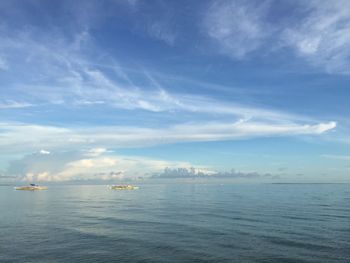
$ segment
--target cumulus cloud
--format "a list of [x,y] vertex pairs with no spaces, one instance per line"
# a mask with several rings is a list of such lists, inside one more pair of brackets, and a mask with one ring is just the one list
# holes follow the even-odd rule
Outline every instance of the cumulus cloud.
[[203,166],[198,166],[194,167],[192,163],[184,162],[170,161],[148,158],[137,156],[124,156],[112,154],[107,151],[97,156],[87,156],[81,151],[73,152],[56,152],[49,155],[31,154],[12,162],[9,167],[0,178],[11,180],[21,180],[27,182],[57,182],[87,180],[97,180],[108,181],[129,179],[142,178],[240,178],[252,179],[263,178],[275,178],[275,176],[268,173],[244,172],[232,170],[228,171],[219,171]]
[[159,178],[174,179],[183,178],[181,179],[190,178],[237,178],[254,179],[263,177],[268,178],[275,178],[275,176],[271,174],[267,173],[263,174],[255,172],[240,172],[233,169],[229,171],[225,171],[223,172],[197,168],[192,167],[188,168],[183,167],[174,169],[166,167],[162,173],[153,176],[153,178]]
[[33,182],[51,181],[53,180],[48,172],[43,172],[35,174],[30,172],[28,173],[26,173],[24,177],[23,176],[22,181]]
[[36,182],[41,181],[56,182],[61,181],[84,180],[108,180],[143,177],[148,177],[152,174],[161,172],[165,167],[190,167],[190,163],[182,162],[168,161],[141,157],[137,156],[123,156],[113,155],[109,153],[105,153],[98,156],[86,156],[83,152],[76,151],[74,152],[59,152],[51,154],[51,156],[45,156],[32,154],[12,162],[6,173],[10,177],[22,178],[23,181]]

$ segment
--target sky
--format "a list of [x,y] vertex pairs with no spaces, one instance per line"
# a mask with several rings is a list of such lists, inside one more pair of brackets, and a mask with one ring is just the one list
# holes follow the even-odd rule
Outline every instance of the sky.
[[300,182],[350,182],[350,2],[346,0],[324,1],[273,1],[228,1],[222,0],[194,1],[91,0],[83,1],[30,1],[0,0],[0,181],[45,181],[56,182],[76,180],[113,180],[162,175],[184,170],[207,175],[220,174],[251,181]]

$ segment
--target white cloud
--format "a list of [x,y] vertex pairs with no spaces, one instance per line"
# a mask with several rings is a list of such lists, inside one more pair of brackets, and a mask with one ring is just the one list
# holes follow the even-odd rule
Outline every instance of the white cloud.
[[[95,64],[90,59],[79,52],[77,53],[75,48],[64,40],[56,41],[62,45],[55,44],[45,41],[38,43],[34,41],[35,37],[29,34],[18,38],[7,38],[8,45],[1,47],[11,53],[20,53],[24,58],[28,57],[24,71],[29,72],[32,79],[15,79],[13,83],[9,83],[17,98],[17,94],[35,101],[35,104],[70,105],[86,107],[98,105],[130,110],[142,110],[150,112],[168,112],[183,111],[195,114],[203,113],[209,115],[220,114],[247,118],[286,119],[290,120],[296,117],[286,113],[250,106],[245,106],[238,103],[229,103],[215,100],[204,96],[183,94],[174,94],[166,91],[158,81],[147,72],[138,72],[126,70],[119,66],[115,67],[115,62],[103,61],[103,67],[109,69],[109,73],[104,72],[102,68]],[[0,104],[0,108],[19,107],[28,107],[32,104],[10,101]],[[134,85],[132,75],[136,75],[143,80],[141,86]],[[11,43],[20,43],[15,46]],[[50,81],[50,85],[45,84]]]
[[[288,16],[276,17],[273,7],[278,4],[268,1],[229,1],[223,0],[214,2],[207,12],[202,24],[207,35],[214,40],[221,51],[235,59],[242,59],[254,51],[268,52],[281,50],[281,47],[292,48],[298,56],[318,68],[329,73],[344,74],[350,74],[350,2],[346,0],[324,1],[320,0],[302,1],[287,1],[283,3],[290,6]],[[270,22],[270,17],[274,17],[274,23]]]
[[[84,130],[66,127],[45,126],[16,123],[1,123],[0,144],[10,151],[19,152],[27,147],[36,151],[41,148],[63,148],[72,145],[78,147],[86,146],[100,148],[112,146],[139,146],[188,141],[231,140],[250,137],[309,134],[320,134],[335,127],[335,122],[324,123],[287,113],[274,110],[231,102],[216,100],[205,96],[169,93],[150,73],[126,69],[110,59],[102,59],[108,55],[102,52],[101,56],[96,57],[92,54],[85,52],[82,45],[87,41],[92,45],[89,33],[86,28],[73,37],[73,41],[59,34],[54,38],[49,35],[37,35],[36,30],[13,33],[7,28],[0,30],[0,51],[13,56],[12,62],[20,57],[22,63],[16,63],[17,71],[28,74],[30,78],[14,79],[7,95],[15,97],[22,96],[42,105],[52,104],[56,106],[77,105],[82,107],[97,106],[106,106],[130,110],[141,110],[156,113],[168,113],[185,112],[196,120],[198,115],[207,122],[178,125],[170,124],[167,128],[152,129],[137,127],[91,127]],[[234,57],[242,57],[258,48],[263,42],[270,30],[264,21],[269,7],[268,3],[257,4],[241,1],[218,1],[211,6],[206,17],[206,25],[210,35],[224,45],[227,52],[232,52]],[[0,109],[28,107],[34,104],[11,100],[0,103]],[[304,49],[311,54],[317,46],[317,41],[311,41],[311,45],[305,45]],[[178,119],[173,123],[179,123]],[[89,154],[101,154],[97,152]]]
[[29,172],[30,173],[26,173],[24,177],[23,176],[22,181],[33,182],[51,181],[52,181],[51,175],[47,172],[45,172],[37,173],[37,174]]
[[43,149],[38,152],[43,155],[46,155],[50,154],[50,151],[48,151]]
[[171,46],[173,46],[175,42],[176,38],[176,34],[174,31],[166,22],[162,21],[155,21],[149,25],[148,29],[148,33],[149,33],[151,37],[158,39],[165,42],[166,43]]
[[0,102],[0,110],[3,109],[9,109],[24,108],[33,106],[32,104],[23,102],[11,101],[7,101],[3,102]]
[[268,24],[264,22],[268,6],[268,2],[264,1],[259,2],[259,4],[254,4],[253,2],[241,1],[215,1],[208,10],[204,20],[204,27],[206,28],[208,36],[215,40],[219,46],[221,46],[223,52],[237,59],[241,59],[251,52],[259,48],[267,36],[271,33]]
[[[236,102],[226,102],[199,95],[177,94],[169,92],[148,72],[135,69],[125,69],[101,51],[102,55],[97,58],[81,48],[76,47],[76,42],[59,35],[54,38],[39,36],[30,31],[14,35],[6,31],[0,33],[0,50],[20,57],[26,63],[17,63],[18,71],[28,74],[30,78],[16,78],[8,84],[13,92],[5,95],[15,98],[19,96],[32,99],[31,103],[8,101],[0,104],[0,108],[19,107],[28,107],[32,105],[47,105],[64,106],[69,105],[83,107],[111,107],[129,110],[140,110],[157,113],[189,112],[191,114],[202,114],[209,118],[217,119],[219,115],[230,115],[236,119],[240,118],[269,121],[299,121],[305,118],[276,110],[247,105],[242,105]],[[264,13],[268,5],[263,4],[250,13],[253,6],[245,7],[240,11],[241,15],[258,15],[253,12]],[[222,10],[227,15],[225,19],[230,20],[229,16],[226,12],[223,4],[215,4],[212,8]],[[77,33],[76,39],[80,39],[87,34],[85,30]],[[230,10],[235,10],[237,3],[233,2]],[[242,47],[249,47],[248,43],[242,43]],[[267,30],[257,29],[256,32],[266,32]],[[259,43],[248,38],[247,42]],[[236,53],[244,54],[249,51]],[[247,39],[243,35],[241,39]],[[227,41],[233,40],[229,37]],[[213,12],[213,17],[217,13]]]
[[2,57],[0,57],[0,71],[3,70],[5,71],[9,69],[9,66],[7,61]]
[[91,148],[93,149],[88,149],[90,150],[86,151],[85,155],[87,156],[96,157],[102,155],[102,154],[107,152],[107,149],[105,148]]
[[[137,156],[122,156],[105,153],[98,156],[92,156],[88,157],[80,152],[70,153],[58,152],[44,159],[39,155],[29,155],[11,163],[8,171],[2,177],[8,179],[13,178],[28,182],[55,182],[83,180],[98,180],[111,181],[123,179],[147,178],[151,177],[166,178],[189,178],[193,177],[234,178],[250,178],[267,177],[272,178],[271,174],[263,174],[255,172],[238,172],[233,170],[224,172],[217,171],[209,167],[201,166],[194,167],[193,164],[186,162],[170,161],[148,158]],[[63,160],[62,156],[68,157],[67,159]]]
[[82,82],[80,78],[70,80],[69,84],[77,88],[79,92],[71,95],[76,97],[78,102],[82,100],[86,105],[86,100],[90,102],[94,102],[99,104],[103,103],[118,108],[133,110],[138,109],[154,112],[163,112],[184,111],[194,113],[232,115],[241,117],[252,118],[250,117],[273,119],[290,119],[301,118],[293,115],[271,110],[249,106],[244,106],[237,103],[227,103],[218,101],[202,96],[195,95],[173,94],[167,92],[147,71],[145,74],[155,88],[150,90],[148,89],[144,90],[140,88],[125,87],[107,77],[104,73],[98,70],[90,71],[92,70],[76,69],[76,71],[81,70],[80,76],[88,77],[87,82]]
[[321,156],[324,156],[322,157],[333,159],[348,161],[350,161],[350,155],[332,155],[326,154]]
[[138,4],[139,0],[127,0],[127,1],[130,5],[134,7]]
[[99,156],[93,156],[89,157],[81,155],[77,158],[73,158],[71,157],[62,162],[61,155],[52,156],[49,165],[43,165],[47,160],[43,160],[38,156],[30,156],[30,158],[26,157],[13,163],[12,166],[16,166],[17,169],[22,167],[16,175],[18,177],[22,176],[22,180],[31,182],[50,181],[56,182],[59,181],[82,180],[108,180],[143,177],[148,177],[155,173],[159,173],[167,167],[173,168],[180,167],[190,168],[191,164],[184,162],[167,161],[147,158],[136,156],[120,156],[108,154],[102,154]]
[[201,141],[236,140],[244,138],[278,136],[318,135],[333,129],[337,126],[335,122],[312,124],[282,123],[267,123],[241,120],[233,123],[220,123],[216,122],[202,123],[196,123],[177,125],[156,129],[133,127],[112,126],[106,127],[93,127],[81,129],[77,128],[64,128],[45,126],[22,124],[8,124],[4,123],[0,124],[0,146],[8,150],[5,152],[20,152],[38,148],[63,149],[67,148],[71,149],[85,147],[95,147],[96,149],[90,152],[91,156],[97,156],[104,152],[104,147],[138,147],[171,143]]
[[229,171],[222,172],[213,170],[197,168],[192,167],[188,168],[181,167],[176,169],[166,168],[162,173],[155,176],[155,177],[162,178],[218,178],[241,178],[250,179],[262,177],[275,179],[279,177],[277,175],[273,175],[269,173],[263,173],[263,174],[255,172],[241,172],[233,170]]
[[337,0],[333,1],[311,1],[303,2],[303,7],[308,11],[308,15],[302,19],[296,26],[291,26],[285,29],[282,36],[285,40],[287,44],[294,48],[300,56],[304,57],[311,63],[316,66],[324,69],[330,73],[341,73],[350,74],[349,65],[350,59],[350,2],[346,0]]

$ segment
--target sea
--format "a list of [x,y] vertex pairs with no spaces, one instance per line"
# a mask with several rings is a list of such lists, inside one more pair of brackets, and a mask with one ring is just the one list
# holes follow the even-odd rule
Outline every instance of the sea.
[[141,184],[138,190],[111,190],[105,185],[50,185],[48,190],[40,191],[17,191],[7,185],[0,186],[0,262],[69,262],[240,262],[350,262],[350,184],[262,184],[178,183],[156,183],[152,184]]

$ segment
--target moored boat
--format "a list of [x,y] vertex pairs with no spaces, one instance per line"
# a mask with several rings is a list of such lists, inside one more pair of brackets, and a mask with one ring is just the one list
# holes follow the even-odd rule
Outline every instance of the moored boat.
[[40,186],[35,184],[31,184],[28,186],[23,186],[15,187],[15,190],[26,190],[30,191],[41,190],[47,190],[47,187],[43,186]]
[[139,187],[131,185],[114,185],[110,186],[110,189],[115,190],[134,190],[139,189]]

